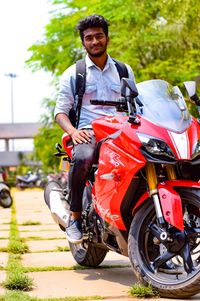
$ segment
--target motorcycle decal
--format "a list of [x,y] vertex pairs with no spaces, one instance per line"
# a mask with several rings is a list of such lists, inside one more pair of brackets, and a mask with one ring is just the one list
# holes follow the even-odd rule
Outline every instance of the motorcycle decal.
[[114,165],[116,167],[120,166],[120,165],[124,166],[124,165],[120,159],[120,155],[115,153],[115,152],[108,148],[105,149],[105,154],[109,156],[107,157],[110,157],[110,163]]
[[110,210],[108,208],[106,209],[102,207],[98,202],[97,204],[96,197],[95,199],[94,195],[92,199],[93,203],[100,214],[100,215],[106,219],[107,218],[113,221],[116,221],[121,219],[121,216],[116,214],[111,214]]
[[173,142],[175,149],[178,155],[178,159],[189,159],[189,143],[187,131],[180,134],[181,133],[177,133],[170,131],[168,131],[168,133],[170,137]]

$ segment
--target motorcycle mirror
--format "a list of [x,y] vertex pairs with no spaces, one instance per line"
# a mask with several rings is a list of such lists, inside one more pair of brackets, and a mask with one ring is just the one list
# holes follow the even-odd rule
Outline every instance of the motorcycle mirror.
[[126,88],[128,88],[131,92],[130,96],[132,96],[134,98],[138,96],[138,91],[134,81],[127,78],[122,78],[121,81],[121,94],[124,98],[126,95]]
[[193,100],[196,104],[198,106],[200,106],[200,100],[196,93],[196,82],[194,81],[186,81],[188,82],[184,82],[184,85],[188,94],[188,95],[192,101]]
[[194,81],[186,81],[188,82],[184,82],[184,85],[189,96],[191,99],[196,93],[196,82]]

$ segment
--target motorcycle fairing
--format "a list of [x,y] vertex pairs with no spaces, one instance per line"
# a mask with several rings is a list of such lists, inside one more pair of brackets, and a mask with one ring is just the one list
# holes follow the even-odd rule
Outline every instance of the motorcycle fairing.
[[[168,223],[182,231],[184,230],[183,218],[182,205],[182,201],[180,197],[180,196],[175,189],[175,187],[192,188],[200,189],[200,183],[198,182],[187,180],[174,180],[170,181],[166,181],[158,184],[158,193],[160,198],[160,202],[164,218]],[[134,206],[134,211],[144,202],[149,198],[149,196],[148,192],[145,192],[138,201],[135,207]]]
[[98,213],[105,221],[121,230],[127,230],[122,219],[120,208],[124,197],[128,188],[133,177],[145,164],[142,155],[140,160],[137,158],[128,154],[126,150],[122,148],[123,143],[120,147],[116,145],[111,138],[103,143],[100,150],[99,159],[99,165],[97,173],[95,179],[95,186],[94,184],[95,196],[93,199],[94,205]]

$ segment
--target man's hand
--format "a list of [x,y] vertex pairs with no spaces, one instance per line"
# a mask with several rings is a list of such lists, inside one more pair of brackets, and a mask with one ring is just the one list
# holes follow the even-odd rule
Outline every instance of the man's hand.
[[77,144],[88,143],[91,141],[91,135],[89,131],[85,130],[79,130],[75,129],[70,135],[74,144],[77,145]]

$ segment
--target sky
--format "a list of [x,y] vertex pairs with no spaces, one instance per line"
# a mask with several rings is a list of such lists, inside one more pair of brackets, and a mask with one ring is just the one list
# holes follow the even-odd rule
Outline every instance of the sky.
[[[0,123],[10,123],[13,119],[14,123],[25,122],[38,122],[44,111],[42,107],[42,100],[46,97],[50,97],[53,93],[53,88],[50,84],[52,79],[50,74],[41,70],[34,73],[25,65],[25,62],[32,54],[26,50],[38,40],[41,40],[45,30],[45,25],[49,23],[50,17],[50,12],[52,8],[48,0],[0,0]],[[18,151],[25,150],[33,150],[33,139],[22,140],[18,139],[13,142],[10,140],[10,149]],[[13,80],[13,97],[11,97],[11,78],[5,75],[11,73],[17,75]],[[0,151],[5,150],[5,144],[3,140],[0,140]],[[12,103],[11,98],[13,101],[13,106]]]
[[42,71],[42,70],[34,73],[25,66],[25,60],[31,56],[31,52],[28,52],[27,49],[38,40],[42,39],[45,25],[49,23],[51,7],[47,0],[0,0],[0,70],[0,123],[8,123],[12,121],[11,104],[11,78],[5,74],[13,73],[17,75],[17,77],[13,79],[13,118],[14,122],[37,122],[44,111],[43,111],[41,103],[43,98],[51,96],[53,89],[50,85],[51,79],[51,75]]

